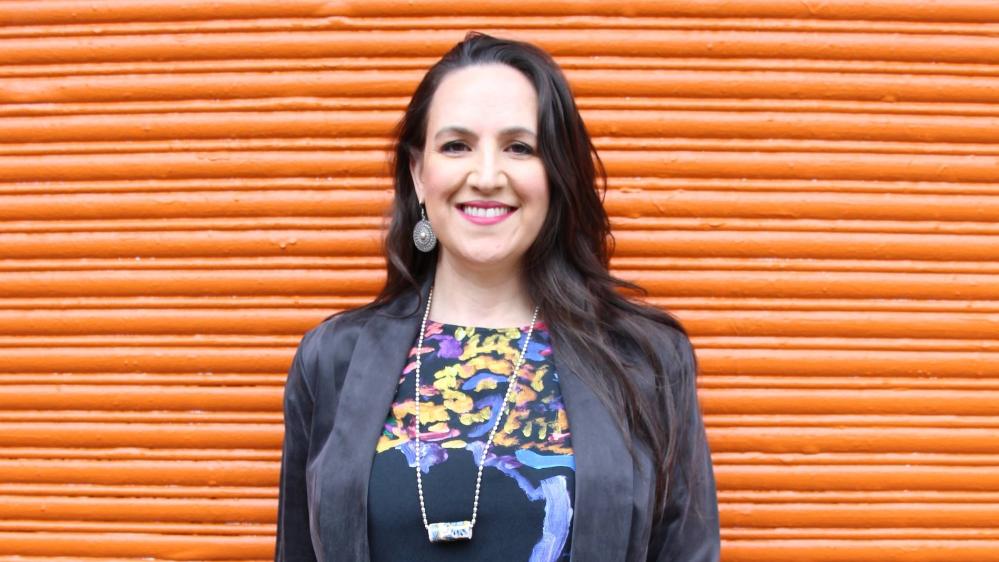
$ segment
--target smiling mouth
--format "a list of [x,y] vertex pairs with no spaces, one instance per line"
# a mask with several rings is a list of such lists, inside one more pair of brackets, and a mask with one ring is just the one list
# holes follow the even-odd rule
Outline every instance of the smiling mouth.
[[509,207],[493,207],[487,208],[472,206],[459,205],[458,208],[463,212],[471,216],[477,217],[488,218],[498,217],[506,215],[516,210],[515,208]]

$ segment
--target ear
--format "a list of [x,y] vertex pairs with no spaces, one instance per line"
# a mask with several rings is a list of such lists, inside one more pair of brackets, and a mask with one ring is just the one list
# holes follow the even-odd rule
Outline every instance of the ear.
[[409,168],[415,190],[417,195],[418,201],[423,202],[425,199],[424,186],[421,177],[423,160],[421,152],[410,153],[410,161]]

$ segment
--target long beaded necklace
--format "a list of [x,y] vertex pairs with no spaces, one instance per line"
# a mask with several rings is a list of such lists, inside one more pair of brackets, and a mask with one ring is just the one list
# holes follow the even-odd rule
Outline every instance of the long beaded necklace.
[[528,344],[532,335],[540,305],[535,308],[528,333],[515,366],[508,380],[508,387],[502,403],[501,410],[491,431],[479,461],[473,505],[473,512],[471,520],[428,523],[422,486],[421,469],[422,463],[420,435],[420,377],[421,361],[420,356],[434,288],[431,286],[421,327],[417,349],[415,391],[416,413],[416,472],[420,505],[423,522],[431,542],[442,542],[471,539],[474,525],[476,521],[481,479],[485,459],[501,420],[507,409],[507,403],[516,386],[517,375],[523,362]]

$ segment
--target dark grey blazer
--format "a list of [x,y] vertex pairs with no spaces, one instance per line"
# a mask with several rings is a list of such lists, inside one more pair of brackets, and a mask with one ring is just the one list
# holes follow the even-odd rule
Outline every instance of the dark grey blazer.
[[[416,290],[378,310],[352,311],[329,318],[308,331],[302,338],[289,371],[284,396],[285,432],[281,465],[277,529],[276,560],[286,562],[323,561],[369,562],[367,515],[368,479],[376,446],[410,348],[415,343],[422,317]],[[715,480],[709,453],[703,455],[700,480],[693,486],[674,476],[678,499],[690,494],[706,507],[703,514],[683,513],[674,503],[669,506],[664,523],[657,529],[650,528],[655,478],[650,450],[636,440],[639,462],[634,464],[619,430],[601,401],[567,365],[564,356],[572,350],[553,348],[553,357],[568,417],[575,458],[575,481],[571,558],[572,562],[718,561],[720,546]],[[694,408],[690,439],[708,450],[699,408]],[[429,290],[431,274],[421,287],[424,300]],[[668,346],[672,340],[664,330],[663,340]]]

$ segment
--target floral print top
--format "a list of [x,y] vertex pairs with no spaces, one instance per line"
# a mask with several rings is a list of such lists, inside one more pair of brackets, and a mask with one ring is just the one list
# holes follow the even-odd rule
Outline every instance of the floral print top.
[[421,476],[428,523],[471,520],[478,464],[508,388],[509,379],[530,326],[499,328],[464,326],[428,321],[421,350],[414,343],[376,449],[368,490],[369,547],[372,561],[444,561],[451,560],[551,562],[569,560],[575,468],[568,421],[552,359],[551,336],[543,321],[537,321],[519,373],[517,386],[486,456],[472,540],[430,543],[423,523],[417,494],[414,401],[416,354],[421,356]]

